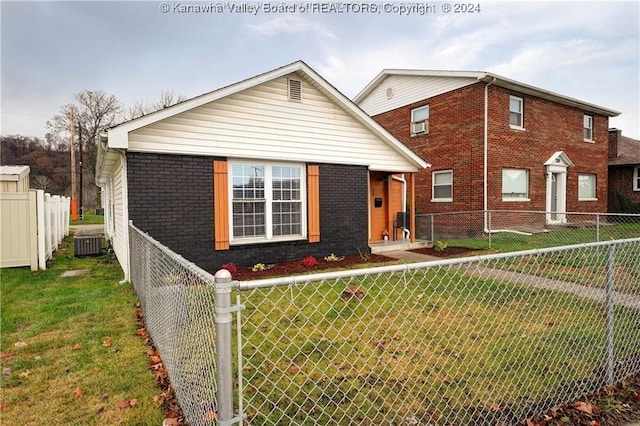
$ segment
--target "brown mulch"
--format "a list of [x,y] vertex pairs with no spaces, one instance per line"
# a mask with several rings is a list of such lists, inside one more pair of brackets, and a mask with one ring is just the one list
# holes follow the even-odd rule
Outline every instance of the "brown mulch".
[[366,265],[373,266],[398,261],[392,258],[381,255],[371,254],[368,258],[357,255],[340,256],[344,258],[339,261],[327,261],[322,258],[316,258],[318,264],[312,267],[308,267],[303,264],[301,260],[289,261],[265,265],[266,269],[261,271],[253,271],[252,266],[246,267],[237,266],[237,271],[232,271],[232,278],[239,281],[252,280],[291,275],[319,272],[331,269],[341,269],[345,268],[361,267]]
[[435,250],[432,246],[427,248],[422,248],[411,250],[411,252],[419,253],[443,258],[458,257],[462,257],[467,256],[473,254],[479,254],[484,251],[480,249],[475,249],[464,247],[448,247],[441,251]]

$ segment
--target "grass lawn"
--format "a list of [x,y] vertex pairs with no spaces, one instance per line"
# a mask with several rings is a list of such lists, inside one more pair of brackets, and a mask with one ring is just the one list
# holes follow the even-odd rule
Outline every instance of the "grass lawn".
[[[69,237],[64,240],[51,268],[44,271],[32,272],[27,268],[1,269],[1,334],[0,347],[2,367],[0,406],[0,423],[8,425],[26,424],[85,425],[160,425],[164,417],[162,410],[154,404],[154,395],[161,394],[154,381],[154,373],[148,369],[149,359],[142,339],[136,335],[135,303],[137,299],[130,284],[117,284],[122,278],[122,271],[113,256],[73,258],[73,239]],[[90,275],[64,278],[60,276],[65,270],[91,270]]]
[[70,219],[69,224],[73,226],[74,225],[78,225],[99,224],[103,224],[104,222],[104,215],[98,215],[89,213],[85,213],[84,216],[83,220],[78,219],[78,220],[73,221],[70,216]]
[[[605,328],[602,304],[558,292],[536,289],[491,279],[472,279],[455,269],[442,269],[302,285],[296,288],[281,287],[243,292],[243,364],[245,407],[252,424],[348,424],[355,421],[372,424],[478,424],[480,417],[507,413],[522,416],[530,406],[547,407],[548,401],[570,400],[580,395],[580,386],[602,379],[599,370],[604,366]],[[616,308],[616,335],[627,338],[616,345],[616,358],[622,359],[639,351],[640,331],[637,327],[638,313],[633,309]],[[341,294],[346,285],[359,286],[365,293],[363,300],[345,300]],[[486,424],[497,424],[497,418],[484,417]]]
[[[564,227],[557,227],[548,232],[529,235],[507,232],[499,232],[491,235],[491,243],[490,250],[498,252],[506,252],[553,247],[595,242],[600,241],[640,237],[640,224],[635,223],[622,223],[620,224],[609,224],[601,225],[599,235],[597,235],[595,227],[580,229],[575,229]],[[454,246],[483,249],[489,249],[489,240],[487,236],[482,237],[453,239],[444,238],[440,239],[449,246]]]

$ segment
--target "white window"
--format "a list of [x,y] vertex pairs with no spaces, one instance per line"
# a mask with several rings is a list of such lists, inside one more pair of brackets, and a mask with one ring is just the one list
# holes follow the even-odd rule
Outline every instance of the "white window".
[[304,238],[306,232],[304,218],[305,183],[302,165],[243,162],[233,162],[231,166],[230,184],[231,188],[231,242],[236,243],[244,243],[276,240]]
[[596,200],[596,174],[579,174],[578,179],[578,200]]
[[510,96],[509,109],[510,113],[509,118],[510,127],[523,128],[523,99],[515,96]]
[[529,201],[529,193],[528,170],[524,169],[502,169],[502,197],[503,201]]
[[453,172],[450,170],[446,171],[437,171],[432,173],[432,201],[437,202],[452,202],[453,179],[452,178]]
[[640,191],[640,166],[636,166],[634,169],[633,182],[633,190],[636,191]]
[[583,140],[592,142],[593,140],[593,116],[589,115],[584,115],[583,120]]
[[411,134],[412,136],[429,133],[429,105],[416,108],[411,110]]

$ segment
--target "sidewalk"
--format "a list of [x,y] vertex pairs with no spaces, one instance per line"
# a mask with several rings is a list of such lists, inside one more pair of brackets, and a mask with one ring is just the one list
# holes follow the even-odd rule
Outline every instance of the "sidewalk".
[[70,234],[77,236],[84,235],[99,235],[104,234],[104,224],[93,224],[89,225],[70,225],[69,230],[70,228]]

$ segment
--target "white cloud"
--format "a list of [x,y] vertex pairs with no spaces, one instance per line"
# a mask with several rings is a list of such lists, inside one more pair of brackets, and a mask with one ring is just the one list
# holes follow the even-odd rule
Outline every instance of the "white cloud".
[[302,15],[290,14],[284,14],[258,24],[248,24],[247,26],[254,32],[263,35],[273,36],[285,33],[307,33],[327,38],[335,38],[334,33],[324,26],[316,22],[311,21]]

